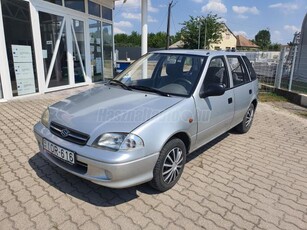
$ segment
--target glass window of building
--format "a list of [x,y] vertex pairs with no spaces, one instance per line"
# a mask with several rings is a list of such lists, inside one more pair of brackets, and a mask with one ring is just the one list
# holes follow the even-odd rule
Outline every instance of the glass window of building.
[[112,9],[102,6],[102,18],[112,21],[112,17],[113,19],[112,14]]
[[6,41],[6,45],[9,67],[11,84],[13,92],[12,91],[13,96],[19,96],[38,92],[38,85],[36,69],[34,47],[32,33],[31,18],[29,8],[29,2],[14,0],[1,0],[4,31]]
[[85,5],[84,0],[65,0],[65,6],[71,9],[77,10],[78,11],[85,12]]
[[103,56],[104,62],[103,69],[104,77],[107,78],[113,78],[113,41],[112,24],[104,23],[103,24]]
[[73,51],[74,71],[75,83],[78,83],[85,82],[85,51],[84,30],[84,22],[79,20],[74,19],[73,22],[72,29]]
[[63,17],[43,12],[39,12],[40,25],[43,56],[44,67],[46,82],[48,85],[48,87],[53,87],[67,85],[69,84],[68,70],[67,59],[67,49],[65,27],[65,21]]
[[90,1],[88,1],[88,10],[89,14],[99,17],[100,17],[100,5],[94,2]]
[[58,5],[62,5],[62,0],[43,0],[45,1],[53,3]]
[[3,98],[2,87],[1,78],[1,74],[0,76],[0,99]]
[[90,41],[91,63],[92,81],[95,82],[103,80],[103,76],[102,67],[103,66],[102,59],[103,61],[102,55],[102,51],[101,26],[101,22],[96,20],[89,19],[89,31]]

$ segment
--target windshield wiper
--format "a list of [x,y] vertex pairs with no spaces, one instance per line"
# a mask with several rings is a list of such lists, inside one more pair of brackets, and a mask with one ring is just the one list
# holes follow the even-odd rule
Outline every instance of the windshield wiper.
[[139,90],[151,92],[164,96],[169,97],[171,96],[167,93],[162,91],[161,91],[157,89],[146,86],[136,85],[133,85],[129,86],[129,88]]
[[109,82],[109,84],[113,84],[118,85],[127,90],[131,90],[130,91],[132,90],[131,87],[130,87],[126,85],[120,81],[113,79],[112,78]]

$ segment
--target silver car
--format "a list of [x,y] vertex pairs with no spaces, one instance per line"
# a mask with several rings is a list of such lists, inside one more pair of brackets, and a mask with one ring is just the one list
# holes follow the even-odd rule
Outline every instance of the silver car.
[[35,125],[34,131],[42,155],[59,167],[73,174],[101,185],[116,188],[123,188],[147,182],[157,190],[165,191],[174,186],[179,179],[183,171],[187,155],[235,126],[239,133],[245,133],[250,129],[257,104],[258,86],[256,75],[250,62],[245,56],[238,53],[206,51],[176,50],[153,52],[140,58],[113,80],[59,102],[49,107],[43,114],[40,122]]

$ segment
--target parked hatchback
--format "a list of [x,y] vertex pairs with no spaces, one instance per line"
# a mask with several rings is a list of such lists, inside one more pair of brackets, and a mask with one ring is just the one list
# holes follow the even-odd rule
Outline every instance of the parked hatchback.
[[179,179],[183,171],[187,155],[235,126],[240,133],[245,133],[250,129],[257,104],[258,84],[255,73],[251,64],[245,56],[238,53],[180,50],[175,51],[162,51],[150,53],[135,61],[132,65],[113,80],[61,101],[49,107],[43,114],[40,122],[35,125],[34,130],[41,153],[50,161],[59,167],[73,174],[104,186],[116,188],[122,188],[148,182],[155,188],[161,191],[169,190]]

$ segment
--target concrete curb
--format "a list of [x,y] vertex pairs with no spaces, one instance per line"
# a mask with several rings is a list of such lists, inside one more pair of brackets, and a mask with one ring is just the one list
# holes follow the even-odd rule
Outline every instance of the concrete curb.
[[297,92],[289,91],[284,89],[280,89],[276,88],[273,86],[268,85],[264,84],[260,84],[260,89],[265,89],[263,90],[269,89],[271,90],[278,95],[287,98],[290,102],[298,105],[307,108],[307,95],[298,93]]

